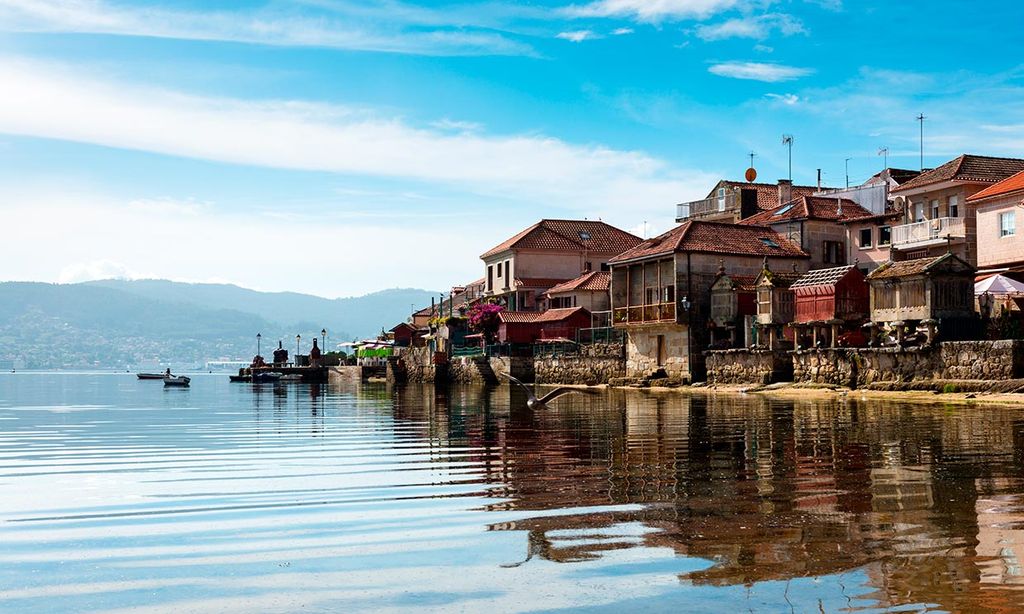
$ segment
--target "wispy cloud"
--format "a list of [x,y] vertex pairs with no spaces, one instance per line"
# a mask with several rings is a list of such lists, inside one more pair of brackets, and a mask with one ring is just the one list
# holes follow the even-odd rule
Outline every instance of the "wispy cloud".
[[576,17],[612,17],[629,18],[637,21],[655,23],[665,21],[687,19],[703,19],[733,8],[739,4],[739,0],[598,0],[584,5],[574,5],[566,9],[567,14]]
[[561,32],[556,35],[556,38],[570,41],[575,43],[579,43],[589,39],[598,38],[592,30],[577,30],[575,31],[571,31]]
[[804,26],[800,20],[790,15],[777,13],[751,16],[730,19],[719,23],[701,25],[696,28],[696,35],[705,41],[714,41],[732,38],[748,38],[762,40],[769,38],[773,33],[777,32],[785,36],[806,33]]
[[730,78],[768,82],[777,82],[793,80],[812,74],[812,69],[770,63],[748,62],[725,62],[712,65],[708,70],[713,74]]
[[799,103],[801,99],[798,95],[790,93],[783,94],[769,93],[764,96],[769,99],[787,106],[794,106]]
[[446,26],[442,23],[432,26],[407,28],[405,22],[397,20],[347,18],[329,12],[309,13],[287,8],[268,8],[245,10],[187,11],[109,3],[103,0],[78,0],[74,1],[44,0],[29,2],[21,0],[0,0],[0,31],[82,33],[210,41],[222,41],[277,46],[309,47],[431,55],[529,55],[535,53],[529,45],[489,29]]
[[631,28],[626,27],[622,27],[616,29],[612,31],[612,35],[619,36],[633,34],[634,30]]
[[252,101],[195,96],[180,92],[140,88],[124,82],[87,78],[77,71],[14,58],[0,58],[0,83],[4,83],[4,96],[0,97],[0,132],[72,141],[243,165],[329,172],[427,182],[485,194],[516,194],[523,199],[606,214],[624,203],[643,202],[656,209],[679,198],[688,181],[704,181],[703,174],[673,167],[664,161],[638,151],[617,150],[597,145],[578,145],[544,135],[530,134],[499,135],[415,126],[395,117],[382,117],[365,110],[295,101]]

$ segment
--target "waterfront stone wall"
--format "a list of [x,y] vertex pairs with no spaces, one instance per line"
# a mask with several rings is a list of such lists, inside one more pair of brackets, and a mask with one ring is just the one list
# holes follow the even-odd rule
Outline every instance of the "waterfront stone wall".
[[554,356],[538,356],[533,359],[534,378],[537,383],[548,384],[561,384],[594,385],[607,384],[614,378],[624,378],[626,373],[625,348],[623,344],[596,344],[581,346],[578,354]]
[[1024,342],[1017,340],[967,341],[945,342],[926,348],[902,348],[812,349],[792,352],[794,381],[799,382],[855,387],[863,387],[874,383],[940,380],[1005,380],[1024,377]]
[[356,366],[346,366],[334,366],[328,368],[328,383],[338,383],[348,385],[358,385],[362,380],[362,367]]
[[404,348],[401,354],[388,358],[386,378],[389,382],[396,383],[410,382],[417,383],[434,383],[440,374],[442,378],[446,376],[445,367],[434,364],[434,354],[425,347],[415,347],[413,348]]
[[[662,369],[670,377],[689,380],[690,374],[688,343],[689,328],[685,325],[668,324],[635,326],[628,329],[626,342],[626,377],[636,378],[646,377]],[[663,354],[660,358],[657,351],[660,342]]]
[[775,350],[742,348],[740,349],[714,350],[706,352],[706,365],[709,384],[766,384],[793,380],[793,361],[788,352]]

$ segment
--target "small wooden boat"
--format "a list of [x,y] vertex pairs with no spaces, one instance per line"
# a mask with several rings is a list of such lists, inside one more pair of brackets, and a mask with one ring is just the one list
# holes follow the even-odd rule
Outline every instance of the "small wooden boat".
[[140,380],[162,380],[166,377],[166,373],[137,373],[137,378]]
[[277,372],[261,372],[252,374],[252,383],[273,383],[278,381],[282,378],[282,374]]
[[230,382],[250,382],[252,378],[247,375],[229,375]]
[[171,377],[163,377],[164,387],[189,387],[191,381],[189,377],[183,376],[175,376]]

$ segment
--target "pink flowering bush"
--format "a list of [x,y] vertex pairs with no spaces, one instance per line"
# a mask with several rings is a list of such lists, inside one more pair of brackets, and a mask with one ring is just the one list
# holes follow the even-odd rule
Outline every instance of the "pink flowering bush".
[[491,303],[479,303],[474,305],[468,310],[467,314],[470,329],[484,335],[488,342],[492,342],[497,333],[500,322],[498,315],[504,308],[499,305]]

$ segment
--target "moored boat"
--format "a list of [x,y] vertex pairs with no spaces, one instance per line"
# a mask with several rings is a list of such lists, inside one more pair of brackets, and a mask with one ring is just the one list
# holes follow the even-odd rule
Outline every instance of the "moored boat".
[[282,374],[277,372],[260,372],[252,374],[252,383],[270,383],[279,381],[282,377]]
[[165,387],[188,387],[190,384],[190,378],[185,376],[174,376],[170,377],[163,377],[163,380]]
[[137,378],[140,380],[163,380],[167,375],[163,373],[137,373]]

